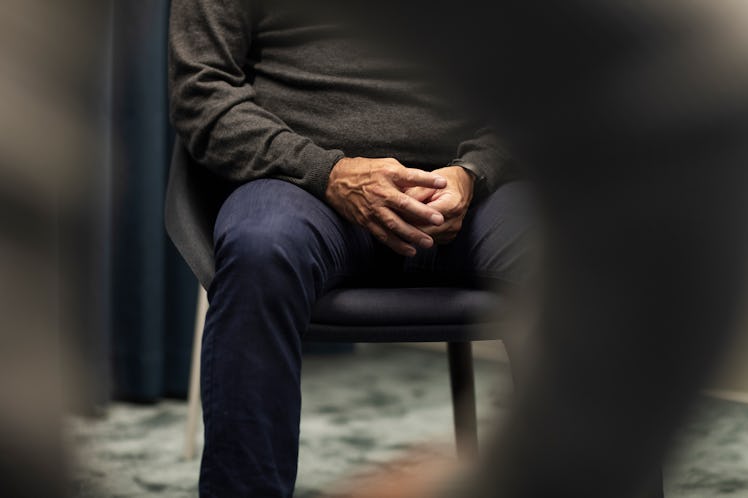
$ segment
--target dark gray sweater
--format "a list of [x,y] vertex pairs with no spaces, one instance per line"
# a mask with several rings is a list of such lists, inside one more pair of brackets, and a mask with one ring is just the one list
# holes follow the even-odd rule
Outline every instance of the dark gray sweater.
[[457,100],[431,85],[425,71],[380,47],[375,49],[333,24],[298,15],[274,0],[265,2],[246,0],[172,0],[170,39],[170,97],[172,122],[193,157],[215,174],[238,183],[268,176],[287,180],[323,199],[331,167],[343,156],[394,157],[407,166],[431,170],[451,164],[461,164],[479,175],[482,194],[493,190],[507,177],[506,157],[490,130],[470,121],[456,105]]

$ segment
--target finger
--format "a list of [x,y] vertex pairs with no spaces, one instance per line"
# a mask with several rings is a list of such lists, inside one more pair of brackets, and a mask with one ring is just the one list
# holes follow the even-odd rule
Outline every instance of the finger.
[[456,238],[456,233],[452,229],[447,231],[443,231],[431,233],[430,234],[433,240],[435,245],[441,245],[450,242]]
[[385,203],[391,209],[413,221],[414,224],[420,224],[441,225],[444,221],[444,216],[438,210],[423,203],[404,193],[398,192],[387,199]]
[[398,237],[406,242],[416,245],[423,248],[429,248],[433,246],[433,239],[422,231],[410,224],[402,220],[396,213],[389,209],[381,208],[374,212],[379,221],[380,226],[393,233]]
[[455,204],[454,199],[448,195],[443,195],[425,204],[433,209],[441,211],[455,209]]
[[437,189],[422,187],[410,187],[404,191],[405,194],[413,198],[422,203],[423,203],[432,198]]
[[450,218],[441,226],[425,226],[421,225],[415,227],[428,235],[433,239],[435,244],[443,244],[451,241],[455,239],[461,230],[462,225],[462,221],[458,219]]
[[417,186],[440,189],[447,186],[447,180],[440,175],[415,168],[408,168],[402,167],[393,169],[391,177],[393,182],[400,188],[405,188]]
[[446,232],[435,237],[435,243],[441,245],[449,243],[456,239],[457,233],[453,232]]
[[435,243],[437,243],[440,236],[440,232],[438,231],[438,227],[428,227],[423,229],[423,231],[433,239]]
[[462,217],[467,210],[467,206],[461,206],[461,205],[456,197],[448,192],[446,194],[441,196],[434,200],[427,203],[426,205],[431,208],[435,209],[449,218]]
[[377,239],[395,252],[404,256],[410,257],[415,256],[417,251],[413,246],[407,243],[392,233],[383,228],[375,222],[368,222],[365,226]]

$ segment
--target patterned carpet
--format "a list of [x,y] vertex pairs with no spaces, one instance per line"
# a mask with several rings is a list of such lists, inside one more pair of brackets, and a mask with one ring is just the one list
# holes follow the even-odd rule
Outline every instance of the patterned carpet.
[[[429,443],[432,451],[443,455],[452,452],[451,429],[452,420],[446,358],[443,354],[399,346],[377,345],[359,345],[354,355],[312,356],[305,360],[302,387],[303,393],[302,436],[296,498],[314,498],[345,476],[363,476],[387,466],[413,446]],[[184,402],[166,401],[154,406],[112,405],[102,419],[69,418],[67,435],[72,451],[72,488],[74,496],[89,498],[122,497],[194,497],[196,493],[199,460],[184,461],[181,457],[186,406]],[[748,497],[748,406],[704,398],[698,412],[682,431],[674,458],[665,468],[666,496],[672,498]],[[505,408],[511,395],[510,375],[506,363],[476,361],[480,427],[484,435],[491,427],[490,421]]]

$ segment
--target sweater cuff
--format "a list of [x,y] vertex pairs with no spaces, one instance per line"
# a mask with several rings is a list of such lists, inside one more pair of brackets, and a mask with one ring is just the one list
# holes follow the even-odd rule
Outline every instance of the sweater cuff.
[[316,147],[305,152],[304,157],[302,157],[303,162],[309,165],[309,175],[307,181],[307,190],[316,197],[324,201],[330,173],[335,164],[345,156],[344,152],[336,149],[328,150]]

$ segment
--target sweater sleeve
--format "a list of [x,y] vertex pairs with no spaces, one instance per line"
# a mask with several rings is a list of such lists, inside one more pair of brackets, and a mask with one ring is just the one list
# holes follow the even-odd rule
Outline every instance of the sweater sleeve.
[[342,151],[324,149],[308,138],[295,133],[278,117],[255,103],[255,92],[245,71],[252,38],[252,9],[248,0],[171,0],[169,52],[170,118],[178,134],[195,160],[217,175],[231,181],[242,182],[264,177],[280,178],[300,186],[318,197],[323,198],[330,172],[335,163],[345,155]]
[[485,127],[478,130],[474,136],[460,143],[457,150],[457,157],[448,164],[460,166],[472,172],[476,178],[476,187],[475,199],[480,200],[497,189],[501,185],[518,177],[514,162],[492,128]]

